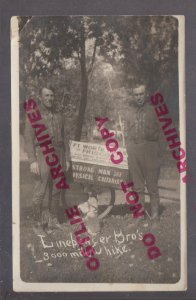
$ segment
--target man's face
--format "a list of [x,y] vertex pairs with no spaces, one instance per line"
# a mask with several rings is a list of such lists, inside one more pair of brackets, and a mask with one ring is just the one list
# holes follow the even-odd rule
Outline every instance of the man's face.
[[45,88],[43,88],[41,94],[41,100],[44,106],[49,109],[52,108],[54,101],[54,94],[52,90]]
[[143,105],[146,99],[146,87],[143,85],[140,86],[133,89],[133,91],[134,103],[135,101],[136,105],[141,106]]

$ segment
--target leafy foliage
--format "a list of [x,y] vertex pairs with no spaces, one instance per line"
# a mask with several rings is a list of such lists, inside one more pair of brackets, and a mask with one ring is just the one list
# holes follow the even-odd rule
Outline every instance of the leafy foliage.
[[176,108],[178,100],[178,23],[176,18],[167,16],[163,17],[103,16],[68,16],[64,17],[19,17],[20,25],[20,95],[21,103],[28,97],[32,96],[39,97],[39,89],[46,82],[51,83],[56,89],[56,109],[63,111],[69,125],[77,124],[73,127],[75,139],[80,140],[82,135],[82,128],[87,127],[86,131],[91,131],[91,127],[94,121],[95,113],[102,116],[106,115],[118,120],[119,114],[123,114],[123,110],[126,109],[127,98],[131,97],[131,89],[138,80],[147,84],[151,93],[157,90],[162,91],[171,105],[171,110]]

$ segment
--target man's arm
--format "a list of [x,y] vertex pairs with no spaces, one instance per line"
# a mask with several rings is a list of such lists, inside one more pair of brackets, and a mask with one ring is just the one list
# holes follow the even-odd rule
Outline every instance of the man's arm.
[[69,141],[70,139],[68,134],[67,133],[66,127],[65,124],[65,118],[63,115],[63,138],[65,153],[66,166],[66,170],[68,170],[70,166],[71,161],[71,157],[70,150]]
[[66,136],[66,132],[64,138],[65,149],[65,153],[66,161],[69,161],[70,163],[71,159],[70,149],[69,142],[69,138],[67,134]]
[[165,138],[162,130],[161,125],[157,116],[155,112],[156,111],[152,111],[154,112],[154,116],[155,122],[157,129],[158,133],[158,137],[159,151],[159,155],[161,159],[162,160],[165,154],[167,145],[165,142]]
[[25,146],[27,153],[30,165],[30,171],[35,174],[39,175],[40,174],[39,169],[38,163],[35,154],[35,145],[34,143],[35,135],[33,130],[31,124],[30,124],[28,119],[26,119],[25,130],[24,132]]

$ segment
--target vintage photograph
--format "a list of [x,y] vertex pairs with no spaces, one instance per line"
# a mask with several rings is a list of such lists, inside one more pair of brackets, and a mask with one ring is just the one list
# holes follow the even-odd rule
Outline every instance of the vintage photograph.
[[184,51],[184,16],[126,16],[29,16],[11,17],[12,104],[12,142],[13,238],[13,283],[15,291],[156,291],[186,290],[187,285],[186,204],[186,156]]

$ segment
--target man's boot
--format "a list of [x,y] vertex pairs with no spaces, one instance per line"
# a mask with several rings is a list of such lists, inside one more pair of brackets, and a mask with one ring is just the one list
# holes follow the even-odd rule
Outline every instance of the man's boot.
[[152,227],[155,229],[157,226],[159,222],[159,196],[156,194],[152,195],[152,193],[150,198],[151,208],[151,213]]
[[35,223],[36,223],[40,222],[41,218],[41,209],[40,204],[36,203],[33,203],[32,207],[33,209],[33,219]]
[[41,222],[41,208],[40,204],[36,203],[33,203],[33,217],[34,223],[33,230],[35,233],[36,234],[42,234],[43,232],[43,228]]
[[[134,217],[134,209],[134,205],[131,205],[130,209],[132,216],[132,223],[127,227],[129,228],[133,227],[133,226],[137,228],[138,227],[146,221],[145,203],[145,197],[144,192],[139,192],[141,191],[137,192],[139,196],[139,200],[138,201],[135,205],[135,206],[140,205],[142,206],[141,210],[139,211],[143,212],[143,215],[136,217]],[[135,214],[135,216],[137,216],[137,214]]]
[[50,221],[50,214],[49,209],[44,209],[44,207],[41,215],[41,222],[43,229],[47,228]]
[[[63,230],[65,229],[64,224],[60,224],[59,221],[59,211],[60,207],[59,205],[60,197],[60,193],[56,193],[58,194],[53,195],[51,202],[50,213],[50,217],[48,225],[49,230],[52,230],[50,231],[57,229]],[[63,207],[60,208],[63,209]]]

